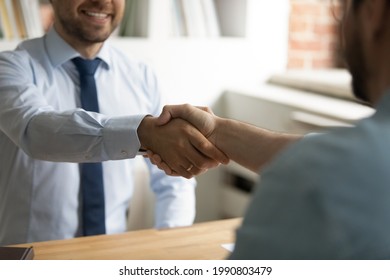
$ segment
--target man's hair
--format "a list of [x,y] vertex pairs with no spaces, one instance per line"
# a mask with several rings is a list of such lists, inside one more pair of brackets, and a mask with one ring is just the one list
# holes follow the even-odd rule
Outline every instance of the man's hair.
[[[353,5],[353,8],[357,8],[364,0],[353,0],[353,4],[352,2]],[[390,0],[387,0],[388,4],[390,4]]]
[[352,5],[355,10],[363,1],[364,0],[362,0],[353,0],[353,1]]

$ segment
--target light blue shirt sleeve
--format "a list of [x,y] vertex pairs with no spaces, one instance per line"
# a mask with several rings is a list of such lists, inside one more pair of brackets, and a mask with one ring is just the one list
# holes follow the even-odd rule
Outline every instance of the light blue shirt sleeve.
[[[32,63],[22,51],[1,53],[0,58],[0,129],[30,156],[37,159],[53,161],[72,162],[80,162],[114,160],[134,157],[140,146],[136,130],[144,115],[117,117],[108,117],[102,114],[82,110],[84,109],[60,110],[47,102],[47,94],[57,94],[52,91],[60,91],[60,97],[74,90],[72,80],[67,83],[63,83],[62,87],[50,90],[45,94],[34,83],[34,77],[47,75],[47,71],[43,71],[38,67],[32,68],[26,67]],[[67,79],[66,75],[61,79]]]

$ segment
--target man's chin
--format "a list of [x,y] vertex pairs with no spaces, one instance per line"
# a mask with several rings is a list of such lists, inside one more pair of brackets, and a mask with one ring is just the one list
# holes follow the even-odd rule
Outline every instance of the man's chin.
[[79,34],[82,39],[86,42],[91,43],[101,43],[108,39],[113,31],[115,29],[111,28],[108,28],[107,26],[105,27],[98,27],[81,30]]
[[112,33],[108,33],[110,32],[104,34],[92,36],[84,36],[83,39],[85,42],[90,43],[101,43],[107,40],[111,34]]

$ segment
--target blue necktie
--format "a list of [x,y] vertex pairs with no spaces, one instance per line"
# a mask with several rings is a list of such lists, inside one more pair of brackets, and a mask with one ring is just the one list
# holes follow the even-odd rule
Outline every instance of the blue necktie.
[[[99,163],[85,163],[81,164],[81,183],[82,203],[83,233],[84,236],[103,234],[106,232],[105,225],[105,210],[104,193],[103,180],[102,163],[98,162]],[[96,83],[95,82],[94,75],[101,59],[87,60],[77,57],[72,60],[78,70],[80,78],[80,96],[82,108],[88,111],[99,112],[99,107],[97,97]]]

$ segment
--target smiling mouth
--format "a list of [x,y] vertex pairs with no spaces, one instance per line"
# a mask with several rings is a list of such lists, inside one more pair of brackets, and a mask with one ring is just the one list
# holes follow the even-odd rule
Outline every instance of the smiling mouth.
[[99,19],[97,20],[102,20],[107,19],[110,15],[106,13],[96,12],[84,11],[84,14],[92,18]]

